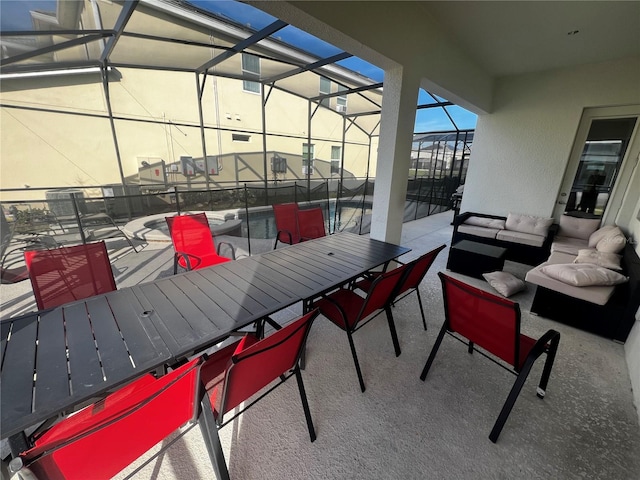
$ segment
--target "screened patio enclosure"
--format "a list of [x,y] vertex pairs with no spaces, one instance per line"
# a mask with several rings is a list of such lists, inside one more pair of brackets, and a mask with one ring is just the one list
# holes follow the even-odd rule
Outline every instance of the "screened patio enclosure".
[[[173,192],[260,188],[261,205],[269,205],[278,198],[274,188],[288,188],[299,193],[295,198],[310,201],[319,184],[327,187],[326,200],[346,199],[370,206],[366,199],[373,190],[383,91],[382,71],[273,17],[238,2],[238,11],[255,10],[250,26],[215,12],[215,2],[189,2],[167,0],[2,2],[2,142],[1,159],[3,172],[0,193],[5,209],[29,210],[33,201],[43,210],[60,200],[59,189],[80,191],[85,202],[98,205],[113,203],[112,197],[120,197],[121,208],[108,212],[122,222],[138,214],[139,197]],[[447,208],[451,194],[464,179],[473,126],[463,120],[460,107],[427,92],[421,92],[418,112],[434,112],[448,123],[435,137],[419,132],[414,143],[407,209],[415,214]],[[32,7],[19,11],[18,3]]]

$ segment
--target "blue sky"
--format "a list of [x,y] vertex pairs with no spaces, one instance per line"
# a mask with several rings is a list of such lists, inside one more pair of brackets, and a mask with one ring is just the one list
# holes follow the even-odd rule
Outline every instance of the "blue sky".
[[5,31],[19,30],[22,31],[32,29],[31,19],[29,15],[30,10],[56,11],[57,0],[0,0],[0,30]]

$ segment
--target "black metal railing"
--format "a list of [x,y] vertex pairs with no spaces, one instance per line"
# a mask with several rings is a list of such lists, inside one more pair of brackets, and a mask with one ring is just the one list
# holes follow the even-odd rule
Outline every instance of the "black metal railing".
[[[248,249],[251,254],[252,242],[275,239],[276,231],[271,205],[295,201],[303,208],[313,205],[322,207],[329,232],[349,231],[361,234],[369,232],[375,180],[362,178],[345,181],[341,184],[338,180],[280,183],[267,188],[255,182],[232,188],[202,189],[187,189],[176,186],[166,192],[129,195],[87,196],[82,189],[58,190],[54,196],[49,191],[45,200],[3,200],[2,206],[3,211],[16,236],[48,236],[58,244],[82,242],[119,236],[126,236],[135,242],[135,234],[126,229],[130,221],[146,217],[168,215],[193,211],[217,212],[218,221],[241,220],[241,227],[230,234],[247,238]],[[418,177],[409,180],[405,205],[404,221],[409,221],[451,209],[451,198],[459,183],[455,177],[435,178]],[[156,222],[159,228],[164,228],[164,221]]]

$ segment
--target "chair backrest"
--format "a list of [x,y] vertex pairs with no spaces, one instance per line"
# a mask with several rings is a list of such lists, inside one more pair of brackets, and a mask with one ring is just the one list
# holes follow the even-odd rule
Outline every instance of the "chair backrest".
[[59,422],[35,440],[35,447],[21,454],[24,463],[39,478],[59,478],[84,480],[92,478],[111,478],[181,426],[196,418],[198,401],[197,394],[199,386],[199,366],[202,358],[197,358],[157,379],[150,374],[119,390],[100,401]]
[[299,233],[297,215],[299,208],[297,203],[286,203],[282,204],[273,204],[273,209],[277,232],[277,240],[284,243],[291,244],[295,244],[300,242],[300,235]]
[[[166,219],[174,249],[178,253],[190,255],[190,260],[195,259],[189,266],[192,269],[196,269],[200,266],[198,260],[216,252],[215,244],[206,214],[202,212],[194,214],[186,214],[168,217]],[[188,268],[187,264],[183,257],[179,257],[178,260],[180,265],[184,268]]]
[[93,243],[71,246],[65,246],[54,249],[25,251],[24,255],[38,309],[52,308],[72,301],[82,299],[116,290],[116,286],[105,243],[101,241]]
[[307,336],[312,324],[319,312],[315,309],[265,338],[233,355],[231,359],[231,364],[227,370],[222,399],[219,411],[223,414],[231,410],[252,396],[277,378],[291,370],[297,365],[306,341]]
[[440,251],[444,249],[446,246],[444,244],[423,255],[409,263],[412,267],[409,273],[405,278],[401,287],[397,293],[400,294],[408,290],[418,288],[419,285],[435,260]]
[[398,289],[405,277],[412,269],[412,264],[407,264],[384,273],[376,278],[371,285],[367,293],[365,301],[362,306],[358,317],[358,321],[367,317],[376,311],[383,308],[388,304],[396,297]]
[[325,223],[322,208],[319,207],[315,208],[298,210],[297,215],[298,225],[300,237],[303,240],[307,240],[326,236]]
[[440,272],[438,274],[442,282],[445,313],[448,330],[456,332],[469,340],[515,367],[519,367],[520,325],[520,309],[518,304],[506,299],[467,284]]

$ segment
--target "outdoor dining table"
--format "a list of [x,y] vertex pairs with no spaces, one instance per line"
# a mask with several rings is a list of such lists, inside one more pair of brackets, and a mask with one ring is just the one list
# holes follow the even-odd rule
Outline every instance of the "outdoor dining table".
[[61,414],[90,403],[147,372],[172,365],[193,354],[221,342],[231,334],[262,318],[301,301],[306,302],[406,253],[411,249],[349,233],[339,233],[204,269],[191,271],[63,305],[50,310],[35,312],[1,322],[0,423],[1,438],[11,438],[12,453],[25,446],[24,430]]

